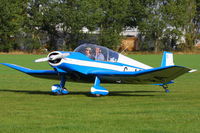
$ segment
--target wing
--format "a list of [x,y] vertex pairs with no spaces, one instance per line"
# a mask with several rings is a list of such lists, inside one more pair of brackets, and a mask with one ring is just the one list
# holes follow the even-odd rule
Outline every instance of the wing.
[[0,63],[1,64],[17,70],[32,76],[42,78],[55,79],[59,79],[58,74],[56,71],[52,70],[34,70],[27,68],[12,64],[4,63]]
[[150,84],[161,83],[167,83],[184,74],[185,73],[189,72],[191,69],[185,67],[172,65],[174,66],[157,67],[159,68],[157,68],[149,69],[141,71],[133,72],[128,72],[110,71],[92,71],[88,73],[90,74],[99,76],[103,83],[104,82],[112,82],[129,83],[136,83],[140,84],[142,83],[146,84],[146,83]]

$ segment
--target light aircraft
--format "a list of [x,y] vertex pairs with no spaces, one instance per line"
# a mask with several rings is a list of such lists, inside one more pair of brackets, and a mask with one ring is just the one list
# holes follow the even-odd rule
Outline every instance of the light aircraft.
[[42,62],[47,61],[54,70],[34,70],[12,64],[4,63],[0,63],[1,64],[35,77],[52,79],[56,79],[60,80],[60,84],[56,84],[51,87],[53,94],[61,95],[62,94],[68,94],[69,92],[65,87],[65,82],[67,81],[88,82],[94,82],[94,84],[91,88],[91,94],[96,95],[94,96],[108,95],[109,91],[100,85],[100,83],[105,83],[128,84],[148,84],[159,85],[164,88],[165,92],[169,92],[168,88],[168,84],[174,83],[174,79],[180,76],[185,73],[189,72],[193,72],[196,70],[185,67],[174,65],[173,58],[173,54],[170,52],[164,52],[163,55],[161,65],[160,67],[154,68],[116,52],[105,47],[87,43],[79,46],[72,52],[56,51],[50,52],[46,58],[35,59],[35,62]]

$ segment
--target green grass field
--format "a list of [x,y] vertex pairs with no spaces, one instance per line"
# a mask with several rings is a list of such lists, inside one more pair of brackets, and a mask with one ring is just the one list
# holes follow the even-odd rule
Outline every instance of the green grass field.
[[[2,65],[0,65],[0,133],[83,133],[164,133],[200,133],[200,71],[186,74],[176,79],[176,83],[169,86],[171,93],[165,93],[162,87],[150,85],[118,85],[104,84],[103,86],[110,91],[110,95],[102,97],[90,97],[90,88],[93,84],[87,84],[67,82],[66,86],[71,92],[71,94],[64,96],[56,96],[50,95],[50,87],[54,84],[60,83],[58,81],[34,78]],[[0,63],[12,63],[27,67],[34,69],[51,69],[47,63],[35,63],[32,61],[45,55],[0,55]],[[200,55],[174,55],[175,64],[181,65],[200,70]],[[160,66],[161,59],[161,55],[129,55],[138,60],[154,67]]]

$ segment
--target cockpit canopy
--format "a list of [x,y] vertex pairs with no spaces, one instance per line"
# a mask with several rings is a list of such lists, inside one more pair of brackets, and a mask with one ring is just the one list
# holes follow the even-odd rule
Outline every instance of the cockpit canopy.
[[[86,43],[84,44],[83,44],[77,47],[74,51],[75,52],[79,52],[85,55],[91,59],[96,60],[112,62],[116,62],[121,63],[132,66],[142,69],[148,69],[153,68],[149,66],[138,61],[123,55],[112,50],[105,47],[93,44],[90,44]],[[101,56],[101,58],[96,58],[96,53],[99,52]],[[89,56],[88,54],[89,52]]]
[[[79,52],[85,55],[94,60],[108,61],[113,62],[117,62],[119,56],[118,53],[105,47],[93,44],[89,44],[85,43],[86,44],[83,44],[78,47],[73,51],[75,52]],[[101,54],[101,57],[97,59],[97,53],[98,52],[100,56]],[[90,56],[86,54],[89,54],[86,52],[89,52]]]

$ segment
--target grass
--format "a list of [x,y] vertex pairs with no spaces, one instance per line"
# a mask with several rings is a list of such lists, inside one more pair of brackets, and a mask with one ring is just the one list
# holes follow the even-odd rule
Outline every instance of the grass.
[[[57,81],[34,78],[4,66],[0,66],[0,132],[5,133],[47,133],[100,133],[134,133],[199,133],[200,131],[200,76],[200,71],[194,73],[186,74],[176,80],[175,84],[170,85],[171,93],[165,93],[161,87],[149,85],[119,85],[104,84],[103,86],[110,91],[110,95],[108,96],[96,98],[89,96],[89,89],[93,84],[85,84],[68,82],[66,86],[71,92],[71,94],[64,96],[56,96],[50,95],[50,86],[57,83]],[[52,69],[45,63],[34,63],[33,60],[41,57],[44,55],[0,55],[0,62],[12,63],[27,67],[34,69]],[[200,55],[175,55],[174,59],[176,64],[194,68],[200,70],[200,56]],[[156,67],[160,65],[161,59],[161,55],[129,55],[132,57],[151,66]]]

